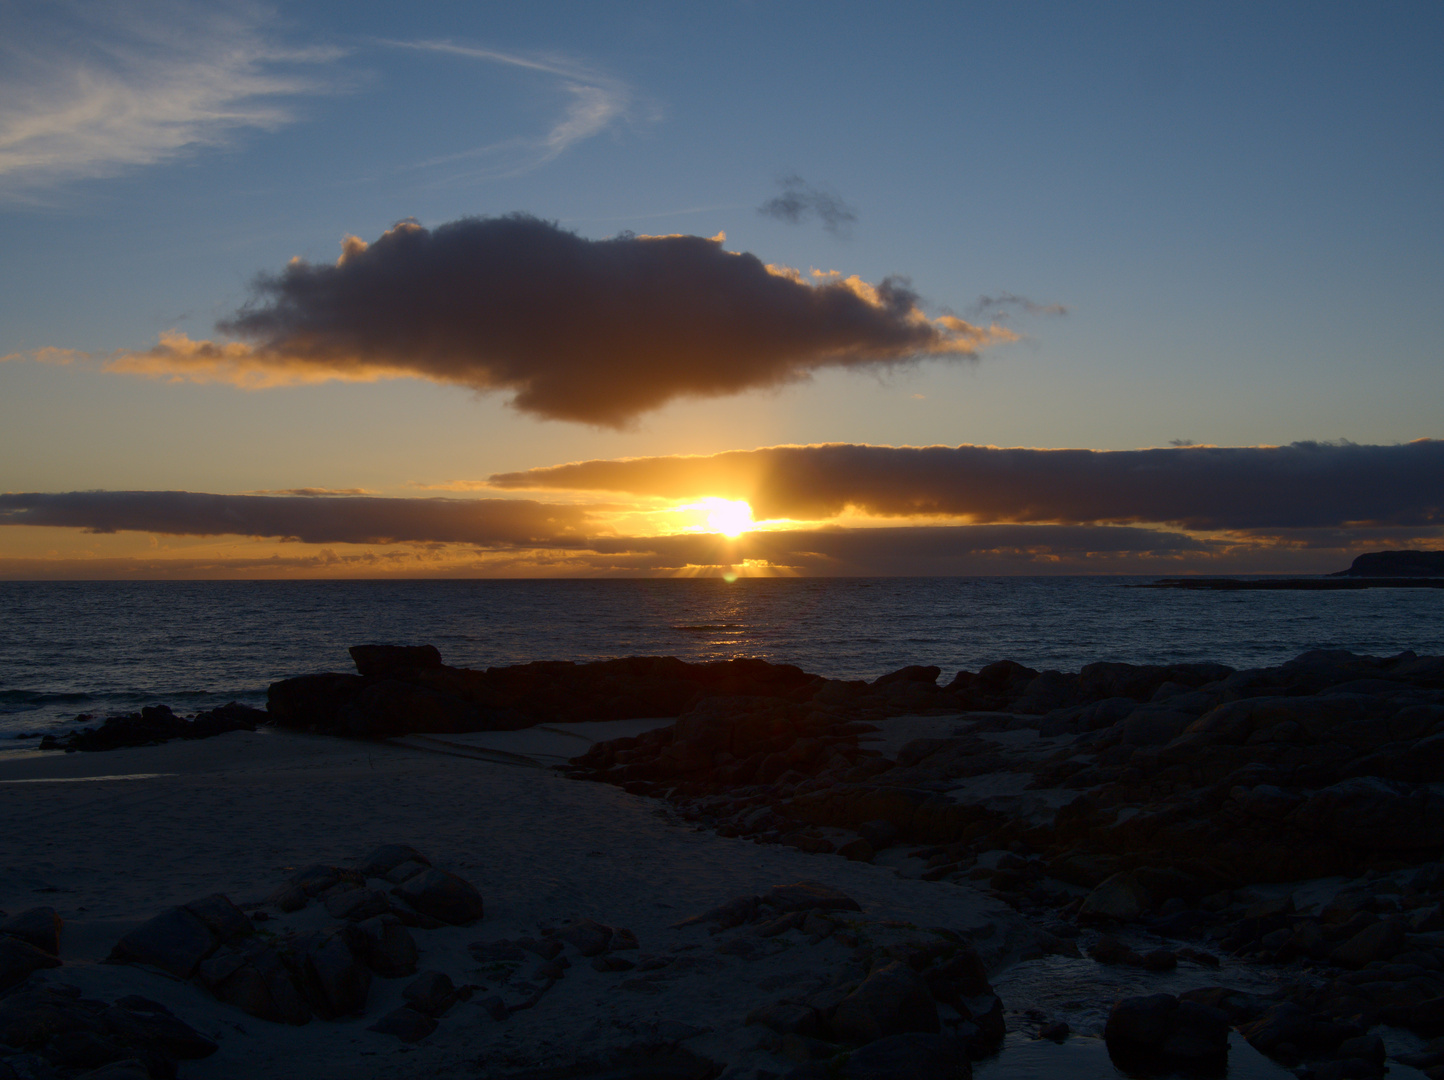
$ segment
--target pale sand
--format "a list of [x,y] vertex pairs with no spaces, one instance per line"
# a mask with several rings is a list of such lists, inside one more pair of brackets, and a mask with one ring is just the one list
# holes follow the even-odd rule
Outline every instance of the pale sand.
[[[849,949],[831,939],[811,946],[794,933],[765,941],[764,957],[747,961],[715,953],[716,944],[750,928],[713,938],[701,927],[671,930],[670,924],[735,896],[811,879],[842,889],[861,903],[866,916],[955,929],[972,936],[990,964],[998,967],[1028,947],[1032,935],[1014,911],[967,887],[898,878],[891,869],[716,836],[679,822],[662,803],[603,785],[571,781],[544,769],[406,747],[266,731],[102,753],[0,755],[0,908],[12,913],[41,904],[54,906],[66,921],[61,952],[67,964],[47,976],[108,1000],[132,992],[159,1000],[221,1045],[217,1055],[181,1065],[182,1078],[472,1076],[564,1063],[645,1037],[648,1024],[669,1020],[716,1029],[684,1043],[698,1053],[751,1068],[786,1066],[755,1048],[762,1031],[742,1024],[751,1008],[829,981],[848,963]],[[220,891],[239,903],[260,900],[297,868],[315,862],[349,865],[387,842],[407,842],[475,884],[486,898],[486,918],[472,927],[416,932],[422,968],[493,988],[450,1010],[432,1036],[413,1049],[365,1028],[399,1003],[404,980],[375,980],[364,1018],[292,1028],[267,1023],[220,1004],[199,988],[143,969],[97,963],[124,932],[172,905]],[[644,953],[700,957],[694,971],[677,973],[656,995],[619,990],[627,975],[598,973],[572,953],[574,965],[536,1007],[496,1023],[477,1004],[496,986],[464,949],[472,941],[536,936],[539,923],[556,924],[579,916],[634,930]],[[586,737],[633,733],[628,729],[582,724],[455,741],[548,762],[586,749]],[[306,910],[264,927],[317,927],[334,923],[314,901]]]

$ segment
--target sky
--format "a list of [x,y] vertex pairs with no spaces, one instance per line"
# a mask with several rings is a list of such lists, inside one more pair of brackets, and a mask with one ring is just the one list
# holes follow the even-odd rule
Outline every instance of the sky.
[[1444,64],[1444,9],[1433,3],[975,3],[643,2],[206,4],[0,0],[0,579],[1334,572],[1365,550],[1440,547],[1444,526]]

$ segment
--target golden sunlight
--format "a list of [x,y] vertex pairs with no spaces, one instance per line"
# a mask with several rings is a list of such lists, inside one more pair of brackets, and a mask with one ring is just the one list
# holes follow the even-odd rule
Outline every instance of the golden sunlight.
[[706,510],[706,524],[709,531],[720,533],[730,538],[735,538],[752,528],[753,520],[750,506],[746,501],[709,498],[702,501],[701,507]]

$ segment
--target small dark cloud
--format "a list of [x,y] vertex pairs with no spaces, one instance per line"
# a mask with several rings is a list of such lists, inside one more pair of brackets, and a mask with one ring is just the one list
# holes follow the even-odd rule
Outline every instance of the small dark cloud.
[[779,181],[782,192],[758,207],[758,213],[792,224],[801,224],[814,219],[818,220],[828,232],[841,237],[850,235],[851,226],[858,220],[856,210],[847,204],[834,192],[827,188],[809,184],[794,173]]
[[972,358],[988,344],[1017,337],[1002,327],[981,328],[948,314],[929,320],[902,279],[888,278],[876,285],[838,275],[809,281],[796,271],[766,265],[753,254],[725,252],[721,237],[624,235],[594,242],[527,215],[459,220],[431,230],[413,222],[399,223],[372,244],[350,236],[334,265],[294,260],[281,273],[262,275],[254,285],[255,298],[217,328],[241,342],[196,341],[172,332],[151,350],[116,354],[107,364],[110,370],[182,380],[260,387],[338,379],[360,381],[406,376],[512,394],[512,406],[538,417],[620,427],[678,397],[718,397],[803,380],[820,368],[876,369],[926,357]]
[[756,519],[824,520],[850,509],[879,517],[950,516],[985,522],[1100,524],[1158,523],[1199,530],[1381,526],[1430,526],[1444,523],[1444,440],[1425,440],[1390,446],[1304,442],[1278,447],[1198,447],[1117,451],[1069,449],[1004,449],[976,446],[895,447],[842,444],[784,446],[695,457],[678,456],[590,461],[491,476],[495,488],[624,492],[681,499],[711,496],[749,500]]
[[1018,310],[1030,315],[1055,316],[1063,316],[1069,314],[1069,309],[1064,305],[1057,303],[1040,303],[1023,296],[1009,292],[1003,292],[993,296],[981,295],[969,310],[976,316],[987,316],[1000,319]]
[[483,546],[531,545],[575,541],[588,516],[584,507],[538,503],[532,500],[352,497],[332,498],[213,494],[178,491],[88,491],[84,492],[0,494],[0,524],[79,528],[96,534],[130,531],[199,536],[238,535],[296,540],[308,543],[459,543]]
[[1181,448],[1196,446],[1195,440],[1183,438],[1169,440],[1169,445],[1176,448]]
[[286,489],[260,489],[243,493],[250,495],[280,495],[306,497],[341,497],[370,495],[375,493],[367,489],[359,488],[349,488],[337,489],[318,487],[306,487]]

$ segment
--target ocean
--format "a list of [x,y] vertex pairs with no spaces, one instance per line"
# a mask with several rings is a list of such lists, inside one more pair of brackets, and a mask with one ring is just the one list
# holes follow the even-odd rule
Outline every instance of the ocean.
[[1390,656],[1408,648],[1423,654],[1444,652],[1444,590],[1387,588],[1332,592],[1220,592],[1142,588],[1154,578],[1098,577],[953,578],[722,579],[172,582],[0,582],[0,748],[24,748],[83,713],[102,716],[161,702],[186,715],[234,700],[261,707],[268,683],[303,673],[353,670],[346,647],[367,642],[434,644],[449,665],[480,668],[539,660],[590,660],[635,655],[673,655],[692,662],[746,656],[788,663],[830,678],[869,679],[908,664],[937,664],[948,678],[1005,657],[1033,667],[1071,671],[1099,659],[1140,663],[1209,660],[1240,667],[1272,666],[1314,647]]

